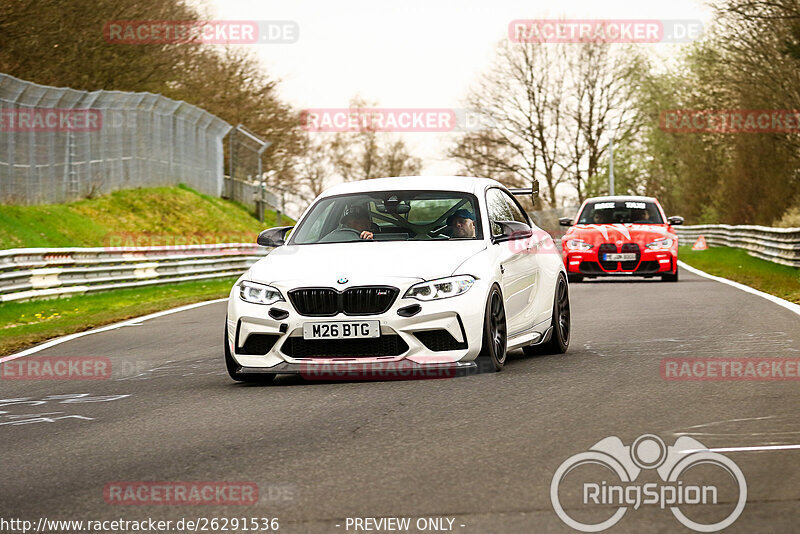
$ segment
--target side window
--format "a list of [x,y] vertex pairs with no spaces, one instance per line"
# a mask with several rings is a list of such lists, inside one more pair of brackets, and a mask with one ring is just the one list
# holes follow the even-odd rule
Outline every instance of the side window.
[[488,190],[486,195],[488,216],[490,220],[492,235],[500,235],[502,232],[500,226],[494,221],[503,220],[514,220],[513,215],[504,197],[504,193],[499,189],[494,188]]
[[502,192],[503,197],[508,206],[508,209],[511,214],[511,218],[509,220],[530,224],[527,218],[513,198],[506,193]]

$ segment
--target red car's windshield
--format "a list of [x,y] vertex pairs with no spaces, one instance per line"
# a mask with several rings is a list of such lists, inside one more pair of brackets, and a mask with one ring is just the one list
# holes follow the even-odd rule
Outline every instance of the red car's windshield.
[[647,224],[665,224],[656,203],[639,201],[599,201],[587,203],[578,219],[577,224],[605,224],[624,223]]

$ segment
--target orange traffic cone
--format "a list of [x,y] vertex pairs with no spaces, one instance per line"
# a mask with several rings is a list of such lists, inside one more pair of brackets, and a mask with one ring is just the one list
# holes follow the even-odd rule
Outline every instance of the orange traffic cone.
[[695,243],[692,247],[692,250],[706,250],[708,247],[705,238],[701,235],[700,235]]

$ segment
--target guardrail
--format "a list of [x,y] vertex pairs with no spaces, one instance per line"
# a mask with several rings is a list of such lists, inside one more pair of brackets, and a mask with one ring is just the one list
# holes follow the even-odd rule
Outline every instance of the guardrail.
[[679,238],[688,241],[695,241],[701,234],[705,239],[708,245],[725,246],[746,249],[750,255],[772,262],[795,267],[800,267],[800,228],[778,228],[749,225],[720,225],[699,225],[675,227]]
[[62,296],[112,289],[237,276],[270,251],[253,243],[227,243],[179,246],[78,248],[41,248],[0,250],[0,302],[29,299],[39,297]]

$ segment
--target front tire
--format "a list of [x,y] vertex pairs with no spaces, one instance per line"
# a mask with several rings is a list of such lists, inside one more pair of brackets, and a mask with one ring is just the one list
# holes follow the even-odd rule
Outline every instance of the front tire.
[[579,283],[583,281],[583,276],[579,274],[575,274],[569,273],[568,276],[567,274],[569,283]]
[[225,321],[224,344],[224,349],[226,369],[230,377],[237,382],[268,384],[275,379],[275,374],[262,374],[252,375],[240,373],[238,371],[240,367],[233,358],[230,350],[227,323],[227,316]]
[[501,371],[506,361],[507,347],[507,339],[506,320],[502,294],[496,284],[490,291],[485,310],[482,348],[477,360],[480,371],[486,371],[496,372]]
[[560,274],[557,281],[554,297],[553,311],[551,323],[552,331],[550,339],[545,344],[524,347],[523,352],[527,355],[550,354],[562,354],[566,352],[569,346],[571,334],[571,319],[569,295],[568,283],[563,274]]
[[665,282],[677,282],[679,279],[678,272],[677,267],[674,273],[661,274],[661,280]]

